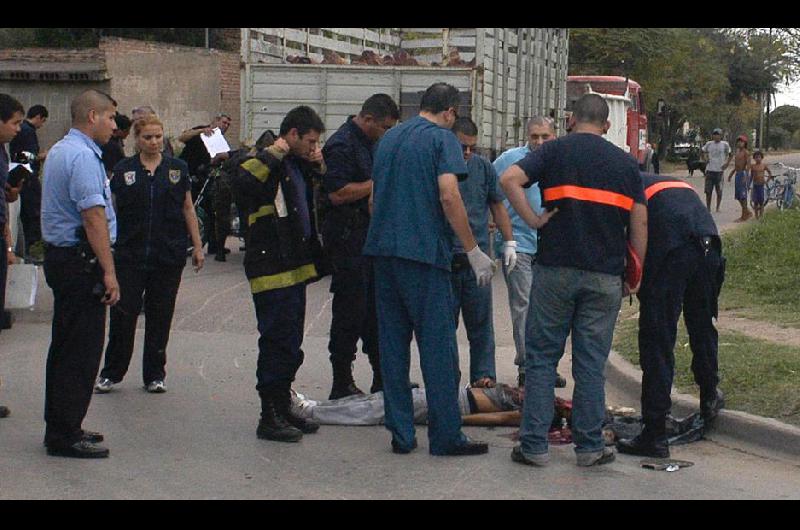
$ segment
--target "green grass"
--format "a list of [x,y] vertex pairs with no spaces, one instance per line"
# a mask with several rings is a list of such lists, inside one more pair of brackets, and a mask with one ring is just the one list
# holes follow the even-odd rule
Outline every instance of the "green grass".
[[782,212],[769,209],[760,221],[749,223],[741,228],[723,235],[723,250],[727,260],[726,278],[720,299],[720,309],[732,311],[737,315],[756,320],[775,322],[789,327],[800,328],[800,209],[795,208]]
[[[800,425],[800,348],[776,344],[752,338],[737,332],[720,331],[719,352],[720,388],[725,392],[727,408],[775,418],[795,425]],[[614,349],[629,361],[638,366],[639,356],[637,340],[638,324],[638,306],[635,301],[632,307],[625,306],[615,333]],[[691,371],[691,352],[685,327],[682,322],[679,326],[675,350],[675,385],[681,392],[697,396],[698,392]]]

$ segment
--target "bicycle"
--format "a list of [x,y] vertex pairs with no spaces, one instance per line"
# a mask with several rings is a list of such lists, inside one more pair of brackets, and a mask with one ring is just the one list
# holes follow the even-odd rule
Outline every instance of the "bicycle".
[[765,205],[771,200],[775,201],[777,208],[782,211],[791,208],[794,204],[796,196],[796,187],[798,175],[800,175],[800,168],[794,168],[779,162],[773,165],[787,171],[782,175],[783,179],[779,180],[780,176],[776,176],[772,181],[767,183],[765,189]]

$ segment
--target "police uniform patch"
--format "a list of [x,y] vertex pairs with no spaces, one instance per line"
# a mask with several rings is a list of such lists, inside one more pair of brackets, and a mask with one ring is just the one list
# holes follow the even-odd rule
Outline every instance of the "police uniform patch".
[[181,171],[179,170],[169,170],[169,181],[173,184],[178,184],[181,178]]
[[129,171],[124,173],[125,185],[130,186],[134,184],[136,180],[136,172],[134,171]]

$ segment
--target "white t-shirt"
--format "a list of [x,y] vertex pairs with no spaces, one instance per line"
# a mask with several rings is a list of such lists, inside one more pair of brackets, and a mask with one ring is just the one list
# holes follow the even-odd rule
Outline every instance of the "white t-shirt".
[[709,141],[703,146],[702,150],[708,154],[708,163],[705,171],[719,172],[723,171],[722,167],[727,160],[732,150],[726,141],[718,141],[720,142]]

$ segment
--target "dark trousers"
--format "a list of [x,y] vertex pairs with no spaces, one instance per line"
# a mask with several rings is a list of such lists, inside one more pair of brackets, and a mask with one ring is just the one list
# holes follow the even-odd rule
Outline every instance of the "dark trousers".
[[215,232],[214,237],[218,248],[224,249],[226,240],[230,232],[231,220],[231,213],[232,195],[229,179],[219,176],[216,182],[213,204]]
[[121,267],[116,270],[120,289],[120,302],[111,309],[109,339],[105,354],[105,361],[101,376],[109,379],[116,383],[122,381],[128,369],[132,357],[137,320],[143,304],[146,318],[143,358],[143,381],[145,385],[157,380],[165,380],[166,351],[175,305],[183,268],[162,268],[154,270],[140,270],[133,268]]
[[[7,278],[8,265],[7,261],[4,255],[0,262],[0,333],[2,333],[2,322],[5,317],[4,313],[5,311],[5,298]],[[4,253],[0,253],[0,254],[6,254]]]
[[41,240],[41,225],[40,216],[42,192],[41,184],[39,176],[34,176],[25,180],[20,195],[21,208],[20,213],[25,242],[25,247],[24,252],[27,255],[31,245]]
[[80,440],[82,433],[81,426],[89,405],[102,354],[104,340],[106,310],[99,297],[92,294],[93,287],[102,280],[99,271],[91,273],[85,271],[85,264],[73,248],[57,248],[49,247],[45,254],[44,270],[47,283],[54,292],[54,304],[51,343],[46,364],[45,405],[44,419],[46,423],[45,444],[49,447],[63,447],[71,445]]
[[258,341],[259,353],[257,364],[257,389],[261,395],[274,386],[293,382],[297,371],[303,362],[304,354],[301,348],[303,338],[306,301],[306,284],[299,284],[290,287],[266,291],[253,295],[260,337]]
[[333,273],[330,290],[333,294],[332,309],[332,317],[329,346],[330,359],[333,364],[348,364],[354,361],[357,350],[357,342],[361,339],[363,352],[369,356],[377,369],[378,350],[377,314],[375,303],[375,289],[374,276],[370,262],[362,259],[353,263],[352,267],[339,269]]
[[663,429],[663,423],[671,408],[670,393],[674,375],[674,349],[679,318],[683,311],[693,357],[691,367],[696,382],[700,388],[701,397],[713,396],[718,382],[718,334],[713,322],[716,312],[719,284],[717,280],[722,261],[718,249],[712,249],[706,254],[698,243],[690,243],[672,251],[639,292],[640,305],[639,336],[640,363],[643,371],[641,404],[644,423],[659,432]]

